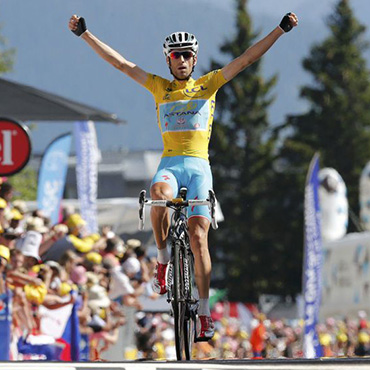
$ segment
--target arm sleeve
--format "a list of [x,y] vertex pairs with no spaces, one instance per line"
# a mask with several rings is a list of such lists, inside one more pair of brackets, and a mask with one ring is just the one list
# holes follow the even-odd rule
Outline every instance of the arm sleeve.
[[91,251],[94,244],[95,243],[91,240],[92,241],[87,241],[79,238],[73,235],[70,235],[69,238],[71,242],[77,251],[81,253],[87,253]]

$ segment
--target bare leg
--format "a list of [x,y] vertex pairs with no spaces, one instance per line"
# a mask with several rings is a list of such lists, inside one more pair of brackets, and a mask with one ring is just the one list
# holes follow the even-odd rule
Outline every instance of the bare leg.
[[208,234],[210,223],[206,218],[200,217],[191,217],[188,222],[191,248],[194,255],[195,263],[195,278],[200,298],[209,298],[209,292],[211,272],[211,260],[208,247]]
[[[162,249],[166,248],[166,241],[169,229],[170,223],[169,216],[169,212],[167,208],[157,207],[151,207],[151,221],[154,234],[158,249]],[[170,186],[166,183],[159,182],[154,184],[150,190],[152,200],[162,200],[166,199],[168,200],[173,198],[172,190]]]

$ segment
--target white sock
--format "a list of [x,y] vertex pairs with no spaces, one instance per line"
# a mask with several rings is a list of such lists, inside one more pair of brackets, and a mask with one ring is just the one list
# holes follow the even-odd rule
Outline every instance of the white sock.
[[158,249],[157,252],[157,261],[162,264],[166,264],[168,263],[170,259],[170,255],[166,247],[162,249]]
[[199,301],[198,315],[203,315],[210,316],[209,299],[207,298],[200,298]]

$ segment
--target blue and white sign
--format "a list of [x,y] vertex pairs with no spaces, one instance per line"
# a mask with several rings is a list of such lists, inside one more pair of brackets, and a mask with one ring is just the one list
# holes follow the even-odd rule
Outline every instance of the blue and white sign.
[[43,210],[46,215],[51,218],[51,223],[54,224],[58,223],[61,199],[62,200],[64,190],[68,166],[68,159],[70,150],[72,135],[68,133],[57,138],[46,148],[40,166],[38,181],[37,204],[38,209]]
[[323,356],[316,329],[318,323],[321,294],[321,278],[322,256],[321,223],[320,209],[318,192],[319,184],[318,174],[319,170],[319,155],[316,153],[311,162],[307,178],[305,190],[304,211],[304,227],[305,243],[304,247],[303,284],[304,310],[304,317],[305,325],[303,343],[304,358],[317,358]]
[[97,214],[97,178],[99,155],[97,144],[96,133],[93,121],[75,122],[75,125],[77,164],[76,168],[77,176],[78,197],[80,204],[80,212],[82,217],[87,223],[86,227],[89,232],[93,233],[98,231]]

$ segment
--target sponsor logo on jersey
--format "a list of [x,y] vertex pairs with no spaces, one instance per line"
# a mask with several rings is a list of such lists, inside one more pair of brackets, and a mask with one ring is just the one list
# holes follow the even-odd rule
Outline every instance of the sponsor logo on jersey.
[[184,89],[183,91],[185,96],[193,98],[198,98],[202,97],[207,94],[206,93],[207,87],[205,87],[202,85],[198,86],[196,86],[192,88]]
[[167,132],[172,131],[181,131],[208,130],[208,121],[210,117],[210,108],[208,100],[199,99],[199,100],[194,99],[193,101],[185,100],[173,102],[163,103],[159,105],[159,114],[162,130]]

